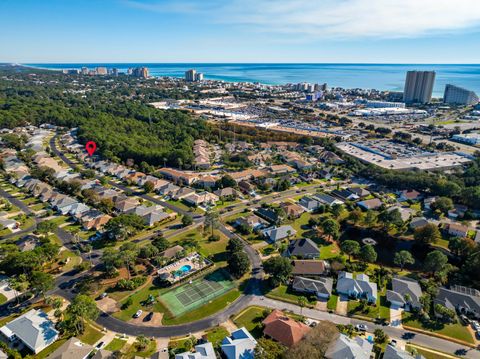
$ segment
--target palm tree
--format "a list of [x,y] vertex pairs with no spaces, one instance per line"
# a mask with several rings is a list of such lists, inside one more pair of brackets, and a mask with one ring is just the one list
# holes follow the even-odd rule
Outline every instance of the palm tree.
[[301,315],[303,315],[303,309],[307,304],[307,298],[303,296],[301,296],[297,298],[297,304],[300,306],[301,310]]

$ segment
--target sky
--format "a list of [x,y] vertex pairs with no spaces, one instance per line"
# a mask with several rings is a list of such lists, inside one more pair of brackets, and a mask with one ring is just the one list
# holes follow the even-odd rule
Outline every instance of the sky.
[[243,63],[322,63],[329,62],[364,63],[480,63],[480,2],[476,0],[209,0],[0,0],[0,62],[39,63],[178,62]]

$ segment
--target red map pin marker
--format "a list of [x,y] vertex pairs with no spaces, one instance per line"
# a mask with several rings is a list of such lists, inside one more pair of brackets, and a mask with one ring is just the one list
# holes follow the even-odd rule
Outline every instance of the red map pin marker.
[[90,157],[91,156],[92,156],[95,151],[97,147],[96,143],[93,141],[88,141],[85,147]]

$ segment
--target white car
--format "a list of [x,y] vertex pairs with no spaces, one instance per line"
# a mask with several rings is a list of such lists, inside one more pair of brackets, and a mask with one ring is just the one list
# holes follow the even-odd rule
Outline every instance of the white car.
[[143,312],[142,310],[138,310],[134,315],[133,317],[135,318],[139,318],[143,313]]
[[367,325],[362,324],[358,324],[355,326],[356,330],[364,332],[366,332],[368,329]]

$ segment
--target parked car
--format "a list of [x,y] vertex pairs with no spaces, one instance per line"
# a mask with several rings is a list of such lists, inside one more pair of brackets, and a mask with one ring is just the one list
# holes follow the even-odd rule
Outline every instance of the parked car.
[[108,295],[108,293],[104,292],[98,296],[98,300],[100,300],[106,298]]
[[397,341],[394,339],[392,339],[389,344],[393,347],[396,347],[397,345]]
[[105,344],[103,341],[99,343],[98,343],[95,348],[98,349],[102,349]]
[[355,327],[356,330],[359,331],[366,332],[368,329],[367,325],[361,324],[357,324]]
[[153,314],[155,313],[151,312],[150,312],[145,316],[144,321],[144,322],[148,322],[149,321],[153,318]]
[[139,318],[143,313],[143,312],[142,310],[138,310],[134,315],[133,317],[135,318]]

